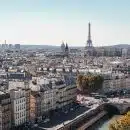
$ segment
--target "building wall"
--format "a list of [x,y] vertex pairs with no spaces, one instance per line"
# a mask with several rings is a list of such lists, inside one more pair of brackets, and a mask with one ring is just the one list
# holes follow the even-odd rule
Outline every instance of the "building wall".
[[30,118],[31,122],[33,119],[34,121],[36,117],[36,113],[35,115],[36,111],[35,108],[36,110],[36,100],[34,96],[32,95],[30,95]]
[[126,88],[130,87],[130,79],[128,78],[124,78],[122,79],[116,79],[108,80],[104,80],[103,85],[103,89],[107,91],[108,90],[111,88],[112,89],[125,88]]
[[12,111],[12,115],[13,125],[16,126],[22,125],[22,124],[26,122],[26,103],[25,90],[19,89],[15,90],[11,90],[10,92],[11,98]]
[[46,91],[42,93],[41,94],[42,98],[41,103],[41,113],[43,114],[48,111],[52,110],[56,108],[56,98],[55,100],[56,96],[56,89],[52,89],[47,91]]
[[25,93],[26,103],[26,121],[29,121],[30,119],[30,98],[31,90],[29,89],[25,89]]
[[[52,110],[53,110],[64,107],[65,106],[72,103],[72,102],[76,100],[76,89],[77,91],[76,85],[66,85],[64,82],[62,83],[56,81],[57,82],[53,81],[55,82],[52,82],[52,86],[51,86],[45,84],[40,86],[40,88],[39,88],[39,84],[34,87],[39,89],[32,89],[34,88],[32,87],[30,88],[34,91],[31,91],[30,100],[30,119],[31,121],[35,121],[36,119],[40,120],[41,118],[50,114],[51,114]],[[69,81],[71,80],[69,77],[68,81],[65,82],[68,84],[72,83]],[[48,83],[50,82],[45,82]]]
[[5,98],[1,101],[0,108],[0,130],[9,130],[11,127],[11,107],[10,96],[9,98]]
[[42,117],[41,112],[41,97],[39,93],[40,92],[31,92],[30,99],[30,121],[33,122],[40,120],[41,120],[41,115]]
[[72,85],[68,86],[58,89],[58,94],[57,99],[58,103],[57,104],[57,108],[60,108],[71,103],[76,100],[76,89],[77,91],[76,85]]

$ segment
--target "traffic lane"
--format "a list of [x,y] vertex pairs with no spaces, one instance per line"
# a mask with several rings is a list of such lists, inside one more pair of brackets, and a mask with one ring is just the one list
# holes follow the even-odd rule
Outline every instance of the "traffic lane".
[[59,112],[59,113],[54,115],[50,121],[46,123],[39,124],[40,127],[47,128],[51,128],[60,124],[62,124],[62,123],[67,121],[72,120],[78,116],[82,114],[89,109],[90,108],[88,108],[84,106],[80,106],[79,108],[72,110],[74,111],[69,111],[69,112],[65,114],[66,113]]

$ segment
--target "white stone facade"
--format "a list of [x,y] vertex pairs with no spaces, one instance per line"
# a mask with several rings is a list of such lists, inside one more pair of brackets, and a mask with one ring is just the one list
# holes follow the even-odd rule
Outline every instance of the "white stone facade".
[[11,95],[11,99],[12,111],[13,124],[14,126],[18,126],[26,122],[26,103],[25,90],[19,89],[15,90],[11,90],[10,95]]

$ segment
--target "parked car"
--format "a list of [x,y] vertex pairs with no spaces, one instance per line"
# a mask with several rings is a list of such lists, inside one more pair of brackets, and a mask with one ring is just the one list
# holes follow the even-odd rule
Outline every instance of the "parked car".
[[42,122],[46,123],[50,121],[50,120],[51,119],[47,118]]
[[37,127],[38,125],[39,124],[34,124],[34,127]]

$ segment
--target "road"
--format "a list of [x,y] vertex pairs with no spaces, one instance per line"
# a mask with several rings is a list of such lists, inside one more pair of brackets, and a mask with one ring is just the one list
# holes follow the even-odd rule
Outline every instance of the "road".
[[101,118],[108,113],[104,111],[102,111],[102,112],[98,114],[95,118],[93,118],[85,123],[84,125],[77,129],[78,130],[84,130],[92,125]]
[[67,113],[66,114],[62,112],[54,113],[56,114],[52,117],[51,121],[47,122],[48,123],[43,123],[43,122],[38,125],[40,129],[41,128],[49,130],[54,130],[58,128],[59,127],[65,126],[63,125],[70,121],[74,119],[88,110],[89,108],[82,106],[80,106],[80,107],[72,111],[70,111]]
[[[84,113],[92,109],[95,109],[100,105],[104,103],[102,99],[95,99],[94,97],[90,97],[80,96],[79,98],[78,96],[80,103],[84,106],[81,106],[78,108],[72,111],[70,111],[67,113],[66,114],[62,112],[55,113],[55,114],[52,118],[50,122],[44,123],[40,123],[39,126],[40,129],[55,130],[58,128],[62,127],[66,124],[72,121],[77,117],[82,115]],[[125,102],[128,103],[126,102],[130,103],[130,99],[126,99],[114,98],[107,98],[108,100],[108,104],[109,102],[114,103],[123,103]]]

